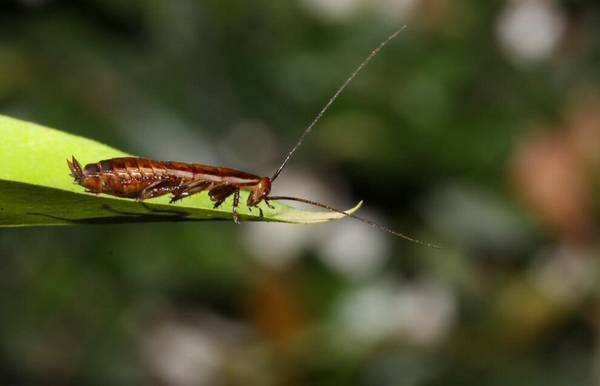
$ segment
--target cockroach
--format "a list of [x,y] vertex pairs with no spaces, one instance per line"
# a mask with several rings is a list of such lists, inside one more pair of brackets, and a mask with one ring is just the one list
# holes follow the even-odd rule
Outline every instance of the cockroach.
[[262,217],[262,209],[257,205],[263,201],[269,208],[274,209],[269,202],[283,200],[300,202],[341,214],[355,219],[381,230],[415,243],[434,248],[439,246],[418,240],[374,222],[336,208],[307,199],[288,196],[270,196],[271,185],[275,181],[299,147],[303,144],[304,139],[346,87],[381,50],[405,28],[405,26],[395,32],[377,46],[357,67],[333,95],[304,131],[272,177],[263,177],[230,168],[172,161],[163,161],[132,157],[114,158],[88,164],[83,169],[74,156],[67,163],[75,182],[86,188],[88,192],[97,194],[101,193],[134,199],[140,201],[172,193],[171,203],[207,190],[215,209],[233,195],[232,216],[235,223],[241,222],[237,210],[239,204],[241,190],[248,191],[249,195],[246,204],[248,209],[257,208]]

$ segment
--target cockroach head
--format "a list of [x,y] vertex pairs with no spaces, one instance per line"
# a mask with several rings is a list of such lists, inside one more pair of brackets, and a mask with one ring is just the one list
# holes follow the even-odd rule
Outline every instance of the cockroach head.
[[72,160],[67,159],[67,163],[71,173],[70,175],[76,180],[74,181],[78,183],[84,178],[84,174],[81,167],[80,163],[72,156]]
[[247,205],[250,206],[255,206],[267,197],[270,192],[271,188],[271,179],[267,177],[262,177],[257,184],[255,189],[251,192],[248,198]]

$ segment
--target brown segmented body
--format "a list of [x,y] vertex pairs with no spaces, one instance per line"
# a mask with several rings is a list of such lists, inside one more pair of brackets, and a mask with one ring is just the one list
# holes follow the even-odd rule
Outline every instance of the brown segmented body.
[[136,198],[150,185],[159,181],[164,182],[160,185],[167,194],[175,188],[188,184],[193,181],[204,180],[211,183],[206,189],[220,185],[234,185],[251,190],[260,181],[261,177],[229,168],[172,161],[163,161],[131,157],[124,157],[105,160],[86,165],[83,169],[85,177],[82,185],[95,193],[103,193],[125,197]]
[[88,164],[83,168],[73,156],[72,160],[67,160],[68,165],[75,182],[86,188],[88,192],[101,193],[122,197],[133,198],[143,200],[167,194],[173,194],[171,202],[177,201],[185,197],[204,191],[208,191],[210,199],[215,202],[216,208],[230,196],[234,195],[234,221],[238,221],[237,210],[240,190],[250,191],[247,202],[248,207],[253,207],[266,198],[270,191],[271,183],[269,177],[261,177],[234,169],[200,164],[171,161],[163,161],[132,157],[119,157]]

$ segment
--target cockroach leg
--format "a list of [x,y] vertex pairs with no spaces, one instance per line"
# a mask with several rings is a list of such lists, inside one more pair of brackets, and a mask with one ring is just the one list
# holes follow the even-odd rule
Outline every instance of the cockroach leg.
[[239,189],[236,185],[228,185],[224,184],[215,187],[209,191],[209,196],[211,200],[215,202],[213,208],[217,208],[231,195],[235,193],[235,191]]
[[166,194],[171,192],[174,188],[173,185],[169,186],[173,182],[165,181],[160,181],[160,180],[152,183],[142,190],[136,198],[135,196],[135,200],[139,202],[143,201],[143,200],[152,198]]
[[232,211],[233,219],[236,224],[240,223],[239,215],[237,210],[238,210],[239,201],[240,197],[240,189],[238,188],[234,191],[233,196],[233,200]]
[[172,204],[186,197],[187,196],[182,194],[180,195],[173,195],[170,200],[169,203]]
[[269,202],[265,197],[264,201],[268,208],[272,209],[273,210],[276,208],[269,203]]
[[187,195],[191,195],[205,190],[212,184],[210,183],[212,182],[199,179],[200,180],[193,181],[187,184],[182,185],[178,188],[182,193],[186,193]]
[[[260,217],[264,217],[262,209],[260,206],[256,205],[256,208],[258,208],[258,214]],[[250,205],[248,208],[248,212],[252,212],[252,208]]]
[[179,186],[174,190],[173,194],[174,194],[169,203],[173,203],[191,195],[201,192],[205,190],[210,186],[211,182],[202,180],[198,180],[187,184]]

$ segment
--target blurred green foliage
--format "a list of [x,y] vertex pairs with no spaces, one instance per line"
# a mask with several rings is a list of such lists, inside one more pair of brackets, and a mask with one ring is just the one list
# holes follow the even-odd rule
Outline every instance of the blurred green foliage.
[[[8,0],[0,3],[0,112],[95,139],[132,154],[229,166],[269,176],[309,121],[367,53],[401,24],[409,26],[353,83],[315,129],[278,183],[298,190],[318,180],[329,196],[310,197],[335,204],[364,198],[368,215],[419,238],[441,242],[445,249],[435,251],[344,225],[263,227],[259,224],[140,224],[1,230],[0,235],[0,384],[347,385],[596,385],[599,371],[597,203],[597,160],[600,65],[600,5],[595,1],[414,1],[406,8],[398,1],[224,1]],[[551,49],[535,58],[518,53],[519,42],[545,44],[535,31],[559,31]],[[516,39],[506,38],[519,3],[532,4],[530,27]],[[344,254],[363,262],[365,269],[345,265]]]

